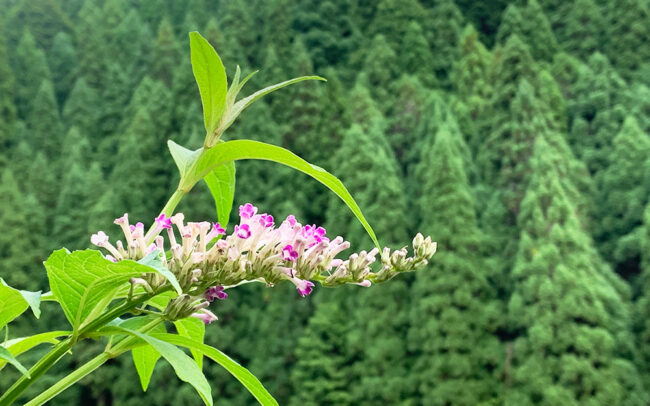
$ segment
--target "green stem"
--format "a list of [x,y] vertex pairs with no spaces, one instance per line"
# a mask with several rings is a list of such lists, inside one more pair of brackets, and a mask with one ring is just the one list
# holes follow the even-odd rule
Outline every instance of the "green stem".
[[[33,399],[24,405],[27,406],[40,406],[53,398],[77,382],[97,369],[110,359],[118,356],[124,352],[128,351],[129,347],[137,341],[138,337],[131,336],[126,338],[120,342],[108,352],[103,352],[65,377]],[[162,322],[164,320],[160,318],[151,321],[140,329],[141,332],[147,332]]]
[[184,196],[188,191],[184,191],[179,187],[172,195],[166,204],[161,211],[161,214],[165,214],[167,216],[171,216],[179,203]]
[[[56,363],[68,351],[75,345],[77,341],[84,338],[83,334],[97,329],[139,305],[154,296],[147,294],[139,297],[134,300],[125,302],[115,307],[100,317],[94,320],[80,330],[79,337],[74,338],[70,337],[60,342],[55,346],[41,359],[30,369],[30,377],[22,376],[0,397],[0,406],[9,406],[32,384]],[[161,293],[169,288],[165,288],[166,289],[157,293]]]

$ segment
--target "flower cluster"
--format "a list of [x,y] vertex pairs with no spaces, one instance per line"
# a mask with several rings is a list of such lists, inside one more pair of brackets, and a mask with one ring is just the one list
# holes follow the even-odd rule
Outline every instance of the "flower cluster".
[[[265,213],[259,215],[256,207],[248,203],[239,207],[240,221],[229,236],[222,224],[205,222],[185,222],[181,213],[168,217],[163,214],[157,217],[151,229],[145,234],[143,223],[129,224],[127,214],[114,221],[122,228],[126,240],[111,244],[107,235],[101,231],[91,236],[91,242],[109,252],[106,258],[112,261],[128,259],[137,261],[157,250],[163,265],[173,273],[183,290],[183,294],[171,301],[166,314],[172,319],[194,315],[206,323],[217,319],[206,307],[215,299],[224,300],[227,296],[225,289],[253,281],[263,282],[270,286],[285,280],[293,283],[301,297],[311,294],[315,280],[325,286],[352,284],[368,287],[374,282],[383,282],[400,273],[412,271],[425,265],[436,249],[436,243],[418,233],[413,242],[414,256],[409,258],[406,247],[396,251],[384,248],[380,256],[380,270],[373,272],[371,266],[376,262],[379,249],[351,254],[345,261],[336,257],[351,245],[341,237],[330,239],[323,227],[299,224],[292,214],[277,226],[273,216]],[[159,274],[148,274],[131,282],[144,285],[146,290],[155,292],[167,283]],[[165,231],[167,239],[162,236]]]

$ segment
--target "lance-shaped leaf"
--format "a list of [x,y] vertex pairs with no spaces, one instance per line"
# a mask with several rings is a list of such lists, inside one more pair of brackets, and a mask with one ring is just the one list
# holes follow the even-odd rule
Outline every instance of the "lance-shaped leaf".
[[[204,342],[205,330],[205,325],[200,319],[189,317],[173,322],[179,335],[186,337],[195,342],[202,343]],[[191,352],[200,369],[202,368],[203,362],[203,354],[199,351],[195,349],[190,349]]]
[[21,292],[9,286],[0,277],[0,330],[7,324],[25,311],[30,305]]
[[203,148],[193,151],[192,151],[170,140],[169,139],[168,145],[173,159],[177,166],[179,170],[180,176],[183,177],[189,169],[199,155]]
[[231,161],[215,168],[204,177],[204,179],[210,190],[215,202],[219,223],[226,229],[228,222],[233,203],[235,188],[235,174],[236,172],[235,163]]
[[[57,344],[58,342],[57,338],[70,334],[68,331],[55,331],[51,332],[46,332],[26,337],[22,337],[9,340],[2,344],[1,346],[8,350],[11,355],[15,357],[41,344],[47,343],[52,344]],[[3,368],[7,361],[5,360],[0,360],[0,369]]]
[[[212,406],[213,402],[209,383],[195,361],[174,345],[153,336],[130,329],[118,326],[112,328],[123,331],[123,332],[140,338],[151,346],[157,351],[170,363],[177,375],[182,381],[190,383],[197,391],[206,405]],[[157,336],[166,336],[166,334],[157,334]]]
[[227,356],[217,349],[205,344],[198,343],[188,338],[172,334],[151,334],[156,338],[171,344],[181,346],[200,351],[206,356],[222,366],[245,386],[248,391],[256,398],[261,405],[267,406],[278,406],[277,402],[252,373]]
[[99,251],[93,250],[76,251],[71,253],[63,249],[54,252],[44,263],[46,268],[52,291],[58,300],[73,328],[75,334],[85,323],[100,315],[112,300],[120,287],[128,283],[130,278],[138,276],[144,273],[157,272],[155,269],[130,260],[125,260],[115,263],[104,258]]
[[[220,131],[222,132],[231,126],[244,109],[260,98],[270,93],[287,86],[296,83],[307,80],[315,80],[326,81],[326,79],[318,76],[304,76],[302,77],[294,78],[262,89],[236,102],[228,114]],[[245,78],[240,86],[241,87],[255,72],[248,76],[250,77]]]
[[29,378],[30,375],[27,369],[4,347],[0,346],[0,361],[4,360],[18,369],[21,373]]
[[203,107],[204,123],[207,134],[213,133],[217,128],[226,106],[227,84],[227,79],[224,66],[215,49],[210,45],[208,41],[197,32],[190,32],[190,40],[191,60],[192,68],[200,93]]
[[[161,355],[153,346],[147,344],[132,348],[132,358],[138,374],[143,391],[147,390],[148,386],[156,364]],[[140,329],[155,318],[151,316],[144,316],[129,319],[121,322],[118,326],[135,330]],[[161,323],[153,327],[149,332],[162,333],[166,333],[165,325]]]
[[180,186],[189,190],[198,180],[202,179],[217,167],[232,161],[248,159],[267,160],[277,162],[298,170],[309,175],[327,187],[343,200],[364,227],[377,247],[379,247],[375,234],[355,200],[339,179],[322,168],[311,164],[284,148],[256,141],[246,140],[235,140],[218,144],[203,153],[197,162],[188,173]]

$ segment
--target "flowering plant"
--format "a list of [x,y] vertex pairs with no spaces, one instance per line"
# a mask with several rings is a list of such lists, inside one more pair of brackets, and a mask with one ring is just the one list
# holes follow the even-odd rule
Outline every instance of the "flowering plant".
[[[171,364],[179,378],[193,386],[207,405],[212,405],[211,389],[201,369],[204,356],[219,363],[241,382],[261,404],[278,404],[252,374],[215,348],[202,343],[206,326],[219,318],[209,308],[212,302],[228,298],[228,290],[245,283],[260,282],[270,286],[286,281],[293,284],[302,297],[309,295],[317,282],[324,286],[351,284],[367,287],[424,266],[435,252],[436,244],[419,233],[413,240],[413,254],[409,257],[406,247],[395,251],[380,249],[372,229],[352,197],[338,179],[320,168],[310,164],[284,149],[264,143],[244,140],[223,142],[221,136],[243,110],[259,97],[292,83],[320,77],[300,77],[266,88],[238,101],[236,96],[251,75],[241,81],[239,67],[228,88],[223,65],[216,52],[196,31],[190,34],[192,66],[202,99],[206,136],[203,148],[192,152],[170,141],[170,152],[180,171],[179,186],[147,231],[141,222],[131,224],[127,214],[113,221],[122,228],[123,238],[112,241],[104,231],[98,231],[90,237],[90,242],[103,250],[54,251],[44,263],[52,291],[47,293],[19,291],[8,286],[0,279],[0,329],[29,308],[39,317],[41,299],[59,303],[71,326],[71,331],[49,332],[5,341],[0,347],[0,369],[9,363],[24,373],[0,398],[0,406],[12,404],[31,385],[78,343],[88,338],[107,337],[105,350],[27,403],[31,406],[43,404],[111,359],[126,352],[131,352],[142,386],[146,390],[156,362],[161,356]],[[292,214],[279,223],[271,214],[261,213],[250,202],[239,207],[240,220],[228,234],[227,228],[234,191],[234,162],[241,159],[262,159],[275,161],[309,174],[336,193],[348,206],[364,226],[377,246],[371,250],[352,254],[345,259],[337,257],[351,245],[340,236],[330,239],[322,226],[300,224]],[[216,222],[186,222],[182,213],[172,213],[184,195],[201,179],[207,183],[216,202],[218,218]],[[41,343],[55,344],[50,351],[28,371],[16,357]],[[165,323],[174,323],[178,334],[168,334]],[[186,347],[192,354],[192,359],[177,347]]]

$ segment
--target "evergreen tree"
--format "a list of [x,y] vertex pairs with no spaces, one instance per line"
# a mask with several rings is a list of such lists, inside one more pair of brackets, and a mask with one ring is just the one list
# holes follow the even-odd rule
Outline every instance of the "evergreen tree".
[[397,55],[383,35],[377,34],[373,39],[369,46],[365,56],[362,72],[356,80],[359,81],[370,90],[374,100],[376,100],[381,111],[383,112],[391,106],[393,101],[390,91],[390,87],[397,74]]
[[54,38],[51,49],[49,50],[48,61],[55,90],[57,103],[62,106],[73,86],[74,82],[76,68],[77,58],[76,50],[69,35],[64,32],[59,32]]
[[10,135],[13,130],[13,125],[16,118],[16,107],[14,103],[15,89],[14,77],[8,62],[6,45],[2,34],[3,26],[0,21],[0,150],[4,151],[0,153],[0,167],[4,166],[6,157],[5,152],[9,146]]
[[647,44],[647,39],[650,35],[650,25],[646,22],[650,21],[650,8],[646,0],[626,0],[617,2],[608,2],[603,13],[607,18],[607,37],[606,50],[609,58],[624,78],[630,78],[635,70],[639,69],[641,65],[650,61],[650,50]]
[[448,86],[449,82],[448,78],[453,64],[457,61],[460,56],[458,45],[459,41],[465,21],[460,11],[453,0],[441,0],[431,9],[430,16],[427,23],[423,23],[423,28],[428,35],[428,39],[434,58],[433,69],[443,85]]
[[423,7],[415,0],[380,0],[376,6],[376,11],[371,25],[369,34],[372,36],[383,35],[392,49],[398,49],[404,45],[403,41],[410,28],[410,22],[423,23],[425,20],[426,13]]
[[14,60],[14,73],[16,81],[16,106],[20,116],[24,117],[28,114],[29,109],[36,98],[41,86],[42,81],[47,81],[51,78],[45,55],[42,50],[38,47],[34,38],[29,30],[25,30],[19,42]]
[[629,340],[629,315],[626,303],[626,288],[602,262],[596,253],[590,238],[583,230],[570,197],[566,193],[556,168],[557,157],[553,157],[554,151],[540,136],[536,141],[532,175],[518,218],[521,236],[512,276],[514,291],[508,305],[508,313],[514,340],[507,350],[512,354],[511,365],[506,364],[506,404],[519,405],[550,404],[576,405],[581,404],[612,404],[621,405],[644,404],[646,396],[641,388],[637,371],[628,358],[634,349]]
[[609,165],[597,176],[598,194],[596,200],[598,204],[596,239],[600,244],[600,250],[605,258],[615,265],[618,273],[624,276],[634,275],[639,272],[638,266],[641,253],[640,236],[643,210],[648,203],[650,194],[649,174],[650,165],[646,163],[650,154],[650,137],[639,128],[635,119],[628,115],[618,135],[613,140],[613,150],[609,155]]
[[573,90],[575,97],[570,101],[569,106],[571,125],[569,139],[576,154],[585,162],[592,174],[603,170],[607,165],[607,156],[613,139],[618,132],[626,114],[621,98],[625,83],[613,69],[604,55],[596,53],[589,58],[588,66],[582,66],[579,70],[578,77]]
[[571,3],[571,7],[566,16],[567,23],[565,28],[558,33],[559,38],[563,49],[568,52],[575,55],[584,60],[588,58],[592,53],[602,51],[604,38],[604,17],[599,6],[595,4],[593,0],[578,0]]
[[53,86],[50,80],[43,80],[39,89],[29,107],[29,113],[26,121],[29,131],[29,135],[32,145],[37,146],[38,150],[42,150],[47,156],[52,158],[57,157],[61,149],[61,143],[63,136],[63,127],[60,119],[59,110],[56,101]]
[[66,128],[76,127],[81,133],[99,140],[97,120],[97,107],[99,103],[99,99],[94,89],[90,88],[82,76],[76,81],[68,99],[66,101],[63,111],[63,118]]
[[[130,89],[135,88],[144,75],[149,65],[150,56],[152,44],[151,43],[152,34],[149,25],[142,21],[142,18],[138,12],[132,9],[116,27],[111,32],[107,46],[109,53],[112,57],[108,65],[109,73],[116,63],[120,70],[125,75],[127,82],[126,87],[120,86],[122,81],[118,82],[117,87],[126,97],[130,96]],[[113,85],[104,90],[107,92],[116,84],[111,80],[115,77],[108,73],[108,82]],[[175,59],[174,64],[178,63],[180,59]]]
[[639,358],[637,363],[643,375],[644,385],[647,389],[650,385],[650,300],[650,268],[650,203],[647,204],[643,214],[643,223],[640,233],[641,259],[641,272],[639,280],[637,296],[639,296],[635,306],[635,325],[636,335],[639,351]]
[[492,398],[499,393],[496,374],[503,368],[503,351],[495,333],[499,327],[501,314],[495,291],[490,285],[493,276],[483,257],[487,242],[479,229],[475,210],[476,204],[466,175],[463,151],[458,147],[464,143],[460,135],[443,124],[435,133],[430,133],[421,152],[422,156],[415,171],[421,175],[421,188],[417,203],[421,230],[438,241],[440,249],[437,257],[426,270],[417,274],[413,288],[414,303],[412,307],[409,334],[409,349],[414,360],[412,378],[417,395],[423,404],[440,405],[475,405]]
[[437,83],[435,72],[431,69],[435,64],[435,59],[432,53],[428,42],[419,24],[415,22],[411,22],[408,26],[407,30],[404,36],[402,46],[396,49],[401,50],[399,57],[400,66],[398,70],[404,74],[415,75],[426,87],[434,87]]
[[174,35],[173,27],[167,18],[163,19],[158,27],[157,37],[152,50],[152,60],[150,74],[152,78],[159,80],[170,88],[172,81],[174,68],[178,63],[180,54],[178,49],[179,47]]
[[108,61],[116,55],[109,55],[106,45],[106,33],[103,14],[101,9],[96,5],[94,1],[86,0],[78,14],[75,37],[84,39],[77,44],[78,66],[78,74],[84,77],[90,86],[100,91],[107,83],[104,75]]
[[6,228],[5,232],[0,236],[0,256],[5,270],[11,270],[3,272],[2,276],[9,285],[18,286],[24,289],[38,289],[38,284],[35,279],[30,276],[32,258],[37,248],[34,243],[34,236],[27,233],[29,221],[26,210],[25,203],[26,199],[19,189],[17,181],[11,169],[3,169],[0,181],[0,200],[3,210],[0,211],[0,220]]
[[502,21],[497,34],[497,41],[503,44],[507,41],[510,36],[516,35],[526,43],[530,50],[532,56],[537,60],[543,60],[550,61],[555,53],[558,49],[558,44],[549,22],[536,0],[528,0],[526,7],[523,9],[511,3],[505,10]]

